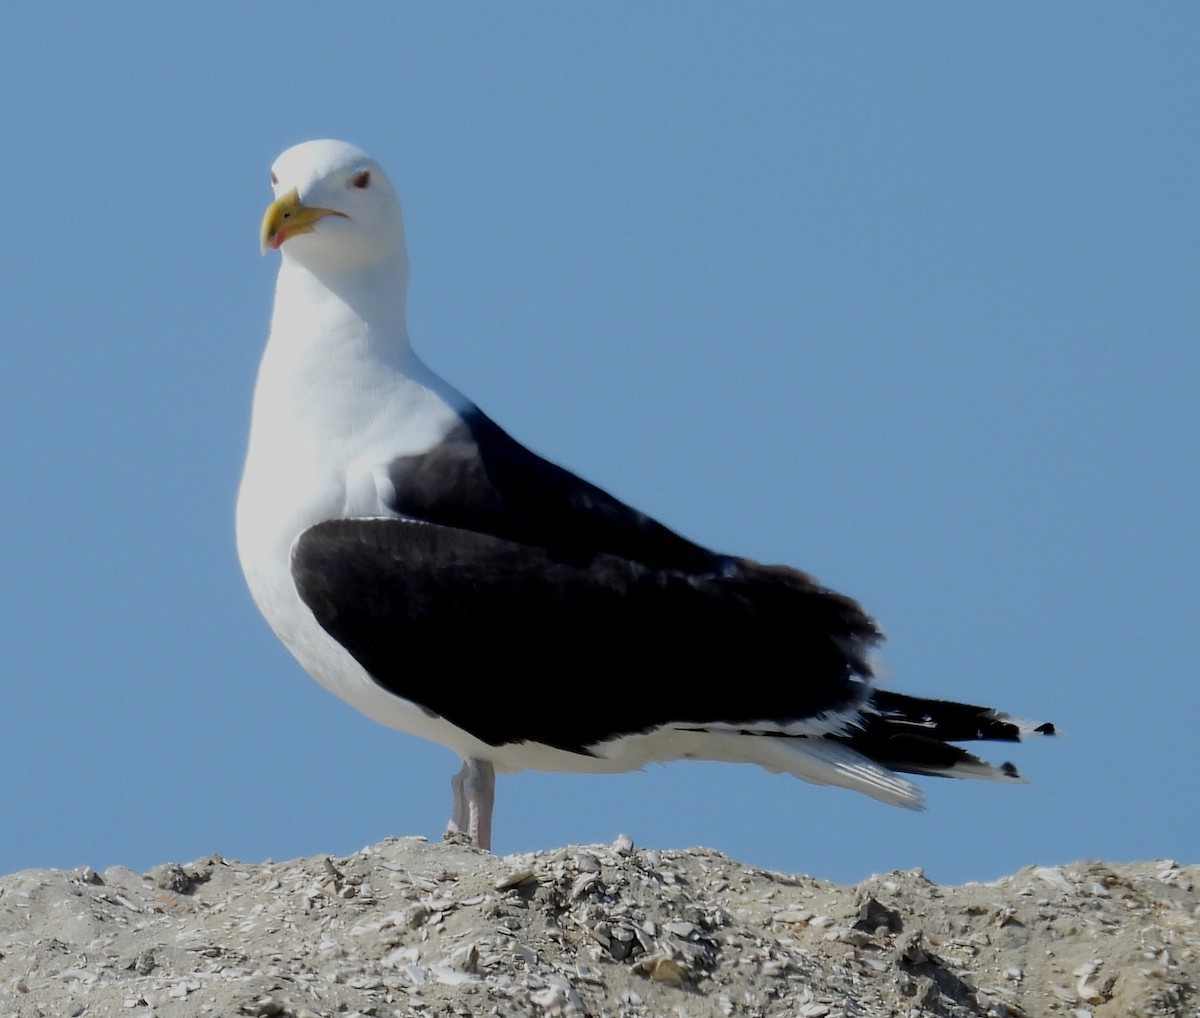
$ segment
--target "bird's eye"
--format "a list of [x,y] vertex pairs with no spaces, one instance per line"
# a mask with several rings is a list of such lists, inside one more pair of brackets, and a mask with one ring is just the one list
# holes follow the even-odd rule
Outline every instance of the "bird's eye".
[[270,177],[272,186],[278,185],[278,180],[277,175],[273,172],[272,171]]
[[352,179],[352,184],[355,188],[364,189],[370,185],[370,171],[364,170],[356,174]]

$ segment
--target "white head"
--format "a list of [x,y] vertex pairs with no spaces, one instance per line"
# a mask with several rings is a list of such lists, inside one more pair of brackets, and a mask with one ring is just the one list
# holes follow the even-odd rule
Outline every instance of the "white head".
[[401,208],[394,188],[378,163],[357,147],[333,139],[303,142],[283,152],[271,167],[271,181],[276,199],[268,206],[262,222],[261,241],[263,250],[280,249],[285,263],[291,261],[303,266],[320,278],[375,267],[401,272],[401,286],[408,277]]

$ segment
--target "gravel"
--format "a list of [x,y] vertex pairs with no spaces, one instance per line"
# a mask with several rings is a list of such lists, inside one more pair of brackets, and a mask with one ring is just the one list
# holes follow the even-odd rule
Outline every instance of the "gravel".
[[211,855],[186,864],[166,863],[140,875],[127,869],[26,870],[0,879],[0,1018],[80,1016],[280,1016],[286,1018],[381,1016],[780,1016],[808,1018],[919,1016],[1110,1018],[1200,1015],[1200,868],[1168,861],[1031,866],[996,882],[941,887],[916,870],[878,875],[852,886],[748,867],[708,849],[641,851],[622,835],[616,842],[504,857],[418,838],[388,839],[344,858],[318,857],[252,865]]

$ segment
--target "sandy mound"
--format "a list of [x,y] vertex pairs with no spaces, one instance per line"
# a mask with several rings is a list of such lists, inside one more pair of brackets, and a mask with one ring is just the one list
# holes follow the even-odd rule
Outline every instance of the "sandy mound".
[[137,874],[127,870],[28,870],[0,879],[0,1016],[355,1016],[576,1015],[639,1016],[1063,1016],[1067,1018],[1200,1014],[1200,868],[1168,862],[1031,867],[995,883],[937,886],[916,871],[885,874],[852,886],[750,868],[709,850],[643,851],[627,841],[507,857],[411,838],[386,840],[346,858],[321,857],[257,865],[211,857]]

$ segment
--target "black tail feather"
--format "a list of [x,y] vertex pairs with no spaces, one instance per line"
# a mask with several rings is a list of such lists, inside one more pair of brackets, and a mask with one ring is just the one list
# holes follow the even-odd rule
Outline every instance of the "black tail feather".
[[993,709],[950,701],[921,698],[874,689],[869,707],[864,711],[861,726],[857,731],[839,738],[857,751],[894,771],[930,775],[991,777],[1002,780],[1021,780],[1017,770],[1011,762],[993,766],[952,743],[974,741],[1016,742],[1027,736],[1057,734],[1052,723],[1025,724]]

